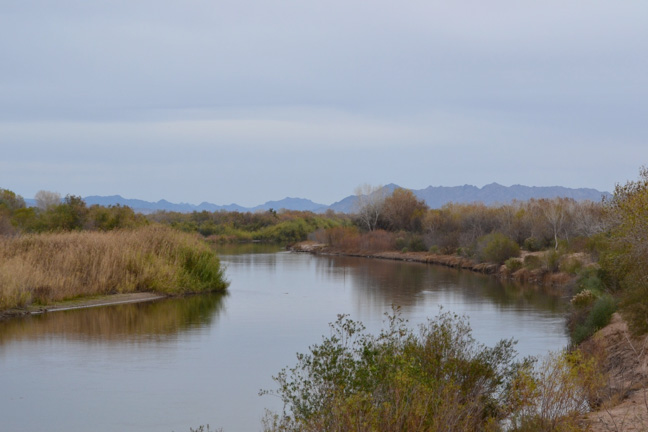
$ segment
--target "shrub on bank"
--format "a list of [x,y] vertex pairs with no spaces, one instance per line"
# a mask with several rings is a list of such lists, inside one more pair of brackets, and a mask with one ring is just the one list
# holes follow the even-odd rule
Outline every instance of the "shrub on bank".
[[476,250],[477,257],[481,262],[503,263],[508,259],[514,257],[518,257],[520,253],[520,249],[517,243],[502,233],[495,232],[478,239]]
[[120,230],[109,232],[77,232],[24,235],[16,238],[0,238],[0,309],[23,306],[31,302],[45,303],[83,296],[146,291],[175,294],[225,290],[227,286],[219,260],[210,247],[194,235],[183,233],[167,227],[157,226],[148,226],[133,230]]
[[367,334],[363,325],[341,314],[331,328],[331,336],[310,348],[310,353],[297,354],[297,365],[283,370],[274,378],[279,389],[260,392],[279,396],[285,405],[282,413],[269,412],[264,421],[267,431],[495,431],[509,427],[515,430],[570,431],[582,429],[582,415],[590,410],[592,398],[605,382],[593,359],[585,357],[578,352],[553,354],[538,365],[531,358],[517,363],[512,340],[503,340],[491,348],[478,344],[473,338],[465,319],[449,313],[443,313],[421,326],[418,332],[411,331],[397,313],[387,318],[387,327],[376,336]]

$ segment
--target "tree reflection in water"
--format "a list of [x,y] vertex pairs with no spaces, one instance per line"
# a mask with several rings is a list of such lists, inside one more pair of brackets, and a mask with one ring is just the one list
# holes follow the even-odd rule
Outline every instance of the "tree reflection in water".
[[180,333],[196,328],[209,326],[216,320],[224,307],[224,298],[228,295],[216,293],[181,297],[138,303],[123,304],[55,312],[4,321],[0,323],[0,346],[14,340],[61,338],[72,340],[93,340],[127,342],[139,342],[145,340],[166,340],[174,338]]

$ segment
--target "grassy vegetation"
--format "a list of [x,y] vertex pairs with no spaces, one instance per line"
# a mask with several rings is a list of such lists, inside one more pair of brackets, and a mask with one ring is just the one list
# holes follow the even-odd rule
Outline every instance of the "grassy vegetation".
[[205,211],[189,213],[169,212],[158,212],[148,217],[150,221],[162,223],[187,232],[197,232],[214,242],[222,243],[248,241],[260,241],[284,244],[288,244],[305,240],[309,234],[318,230],[350,225],[352,220],[348,216],[329,213],[325,215],[320,215],[304,211],[284,211],[278,212],[271,210],[266,212],[209,212]]
[[117,230],[109,232],[70,232],[31,234],[15,237],[0,237],[0,310],[35,303],[43,304],[83,296],[142,291],[152,291],[169,294],[194,293],[225,290],[227,286],[219,260],[209,246],[195,236],[165,227],[156,225],[130,230]]
[[277,395],[284,401],[283,413],[268,413],[265,420],[266,428],[271,431],[492,431],[506,428],[521,431],[572,431],[582,429],[582,415],[589,410],[604,382],[593,359],[587,358],[579,352],[554,354],[537,365],[535,360],[515,361],[514,342],[503,340],[491,348],[476,343],[464,318],[448,313],[442,313],[415,332],[409,329],[398,314],[388,316],[388,327],[376,336],[366,333],[363,325],[341,315],[331,327],[331,336],[310,348],[310,353],[298,354],[296,366],[283,370],[274,378],[279,388],[261,393]]

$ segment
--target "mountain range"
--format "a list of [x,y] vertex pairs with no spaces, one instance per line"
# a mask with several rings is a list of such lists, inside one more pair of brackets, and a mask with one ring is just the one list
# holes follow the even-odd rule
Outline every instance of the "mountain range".
[[[461,203],[481,202],[487,205],[504,204],[517,200],[523,201],[533,198],[550,198],[561,197],[572,198],[578,201],[588,200],[597,202],[611,194],[588,188],[569,188],[557,186],[545,187],[532,187],[520,185],[505,186],[495,183],[491,183],[481,188],[471,185],[449,187],[441,186],[429,186],[423,189],[412,191],[419,199],[425,201],[430,208],[439,208],[450,202]],[[100,205],[104,206],[117,205],[128,206],[138,212],[145,213],[150,213],[161,210],[166,211],[186,212],[201,211],[227,211],[252,212],[283,209],[323,213],[329,210],[342,213],[352,213],[358,196],[351,195],[330,205],[320,204],[307,199],[287,197],[281,200],[272,201],[253,207],[244,207],[237,204],[221,205],[205,202],[196,205],[187,203],[174,203],[164,200],[153,202],[135,199],[126,199],[119,195],[111,196],[89,196],[83,198],[88,205]],[[390,184],[383,187],[385,193],[389,194],[399,186],[394,184]]]

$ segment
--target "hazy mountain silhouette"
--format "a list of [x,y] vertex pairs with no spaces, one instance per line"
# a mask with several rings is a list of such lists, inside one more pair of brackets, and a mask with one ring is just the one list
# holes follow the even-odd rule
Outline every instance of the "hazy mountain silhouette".
[[[504,204],[517,200],[523,201],[531,199],[563,197],[572,198],[579,201],[588,200],[597,202],[610,193],[588,188],[568,188],[559,186],[541,187],[532,187],[520,185],[513,185],[508,187],[495,183],[491,183],[481,188],[471,185],[449,187],[441,186],[429,186],[423,189],[411,191],[419,198],[426,202],[430,208],[439,208],[450,202],[461,203],[481,202],[487,205]],[[357,199],[355,195],[348,196],[330,205],[320,204],[307,199],[287,197],[281,200],[272,201],[253,207],[244,207],[234,203],[227,205],[218,205],[206,202],[196,205],[185,203],[172,203],[162,199],[156,202],[151,202],[135,199],[126,199],[119,195],[111,196],[90,196],[83,198],[89,206],[96,204],[104,206],[116,205],[129,206],[138,212],[151,213],[159,210],[180,212],[207,211],[229,211],[252,212],[284,209],[322,213],[328,210],[344,213],[352,213]],[[385,195],[400,187],[394,184],[390,184],[383,187]]]

